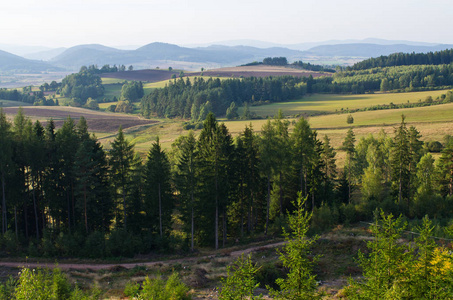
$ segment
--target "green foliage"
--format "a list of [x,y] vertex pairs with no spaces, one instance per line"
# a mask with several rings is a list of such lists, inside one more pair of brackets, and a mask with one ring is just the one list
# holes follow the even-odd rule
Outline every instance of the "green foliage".
[[236,102],[231,102],[231,104],[229,108],[227,109],[226,114],[227,119],[230,120],[237,119],[239,117],[238,113],[238,109],[235,103]]
[[[19,278],[14,285],[11,279],[4,285],[1,286],[1,291],[2,299],[30,300],[34,299],[43,300],[54,300],[77,299],[99,299],[99,293],[89,293],[90,297],[84,298],[80,297],[78,298],[73,296],[77,293],[70,285],[66,276],[57,268],[51,271],[46,269],[36,269],[23,268],[19,273]],[[92,297],[97,295],[97,297]]]
[[268,57],[263,59],[263,64],[265,65],[269,65],[286,66],[288,63],[286,57]]
[[124,291],[123,292],[125,296],[132,298],[137,298],[140,294],[140,284],[137,282],[128,282],[125,287]]
[[58,90],[62,96],[69,98],[79,99],[79,104],[84,105],[89,97],[94,98],[100,97],[104,95],[104,88],[100,77],[92,72],[82,69],[79,73],[75,73],[67,76],[62,80],[61,86]]
[[399,242],[402,233],[406,226],[401,217],[394,219],[392,214],[386,216],[382,211],[379,219],[376,214],[376,221],[370,228],[375,238],[367,243],[367,245],[371,252],[367,255],[359,251],[359,256],[358,261],[363,270],[364,281],[352,282],[348,292],[349,299],[401,299],[404,295],[406,280],[405,275],[411,263],[411,255],[407,246]]
[[261,295],[256,297],[254,295],[254,290],[260,285],[255,278],[257,273],[259,269],[252,262],[250,254],[246,259],[243,254],[232,264],[234,265],[227,267],[227,277],[224,279],[222,279],[222,287],[219,296],[219,300],[229,300],[256,299],[260,299],[263,297]]
[[[261,78],[251,77],[240,79],[229,79],[223,80],[211,78],[207,80],[201,77],[196,78],[190,81],[186,81],[182,78],[174,80],[170,84],[163,88],[154,90],[142,99],[141,104],[141,109],[144,116],[148,117],[153,113],[160,117],[179,117],[190,118],[194,121],[199,120],[203,120],[207,113],[211,111],[216,115],[224,115],[233,100],[237,106],[241,106],[245,102],[258,102],[262,101],[279,102],[295,98],[301,96],[305,93],[305,88],[298,86],[304,79],[291,76]],[[211,107],[201,119],[198,115],[202,109],[202,105],[210,101]]]
[[189,288],[181,281],[177,273],[173,273],[166,281],[161,277],[156,278],[154,279],[146,278],[143,284],[142,290],[139,294],[138,299],[148,299],[171,300],[188,300],[192,299]]
[[429,65],[450,64],[453,60],[453,49],[449,49],[445,50],[425,53],[397,53],[391,54],[387,56],[381,56],[376,58],[372,58],[359,62],[348,68],[348,69],[359,70],[368,69],[378,67],[398,66],[407,65]]
[[354,123],[354,119],[352,115],[350,113],[347,117],[347,121],[346,119],[347,124],[353,124]]
[[282,262],[284,267],[288,268],[289,272],[286,278],[280,278],[275,282],[279,285],[280,291],[271,290],[271,294],[277,299],[316,299],[322,297],[317,291],[317,283],[314,275],[312,274],[314,265],[319,258],[312,256],[310,250],[318,237],[308,238],[307,235],[312,214],[308,212],[304,209],[306,198],[303,200],[300,192],[297,200],[294,204],[296,210],[293,214],[289,214],[288,217],[290,232],[284,230],[284,234],[286,243],[281,251],[279,252],[280,256],[279,258]]
[[85,106],[90,109],[99,110],[99,105],[97,101],[91,98],[88,98]]
[[133,111],[133,104],[128,100],[119,100],[115,108],[115,112],[130,113],[134,112]]
[[401,241],[401,236],[406,225],[400,217],[395,220],[391,214],[387,215],[381,212],[379,220],[377,214],[375,224],[370,226],[375,238],[367,244],[370,252],[368,256],[360,251],[358,261],[363,270],[363,278],[356,281],[351,280],[346,290],[347,299],[449,299],[453,297],[452,262],[452,254],[446,248],[437,246],[432,237],[434,227],[429,219],[425,217],[421,225],[416,229],[420,234],[415,240],[415,244],[411,246]]
[[126,83],[122,86],[120,100],[124,101],[127,100],[131,102],[135,102],[140,99],[144,96],[144,92],[143,85],[141,81],[140,82],[132,81],[134,82],[130,82]]

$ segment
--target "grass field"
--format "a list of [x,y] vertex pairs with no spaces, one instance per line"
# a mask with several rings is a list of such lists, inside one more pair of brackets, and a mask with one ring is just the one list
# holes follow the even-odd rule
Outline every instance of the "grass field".
[[410,103],[418,102],[419,99],[424,100],[428,95],[434,99],[448,91],[446,90],[431,91],[404,93],[384,93],[360,95],[344,95],[316,94],[311,96],[307,96],[301,99],[282,103],[273,103],[268,105],[256,106],[250,107],[250,111],[255,113],[261,117],[272,116],[277,113],[278,109],[281,109],[285,115],[311,115],[329,112],[370,107],[376,105],[388,104],[392,103],[397,104],[412,102]]
[[29,103],[21,102],[17,101],[5,100],[1,100],[0,98],[0,108],[3,107],[7,107],[24,106],[31,106],[31,104]]
[[[403,113],[406,117],[407,122],[414,123],[435,123],[453,121],[453,103],[449,103],[447,104],[437,105],[425,107],[421,107],[400,109],[394,109],[360,112],[352,113],[354,120],[353,127],[362,126],[383,126],[395,124],[399,124],[401,121],[401,116]],[[315,116],[310,118],[310,122],[314,128],[322,129],[323,128],[336,128],[347,127],[352,126],[346,123],[347,114],[330,114],[332,115]]]
[[126,80],[117,78],[111,78],[103,77],[101,78],[102,82],[103,85],[118,84],[122,84],[127,81]]

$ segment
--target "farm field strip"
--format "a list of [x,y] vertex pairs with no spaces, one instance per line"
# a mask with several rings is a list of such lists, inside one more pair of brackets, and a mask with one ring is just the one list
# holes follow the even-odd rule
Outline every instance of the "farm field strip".
[[301,99],[287,102],[275,103],[259,106],[251,106],[249,111],[256,113],[259,117],[272,116],[277,113],[278,109],[282,109],[282,112],[287,115],[295,115],[297,114],[310,115],[322,113],[330,113],[343,110],[365,108],[373,106],[393,103],[400,104],[409,102],[412,103],[418,102],[419,99],[423,100],[430,95],[434,99],[442,94],[446,94],[447,90],[439,90],[437,91],[429,91],[405,93],[387,93],[356,95],[344,95],[318,94],[307,96]]
[[352,113],[354,120],[354,124],[347,124],[346,122],[347,114],[335,114],[311,117],[309,118],[311,126],[318,129],[327,128],[335,128],[365,126],[369,126],[399,124],[401,121],[401,115],[405,114],[407,123],[440,123],[453,121],[453,103],[444,104],[424,107],[409,108],[368,111]]
[[[64,121],[70,116],[77,123],[78,119],[82,116],[86,118],[90,131],[95,132],[116,132],[120,125],[125,129],[141,125],[150,125],[158,122],[158,121],[140,118],[137,116],[124,114],[100,112],[81,108],[53,106],[55,107],[24,107],[23,110],[24,114],[34,120],[38,120],[46,122],[51,118],[53,119],[57,128],[61,127]],[[8,108],[4,108],[4,111],[11,120],[18,110],[18,107],[10,107]]]

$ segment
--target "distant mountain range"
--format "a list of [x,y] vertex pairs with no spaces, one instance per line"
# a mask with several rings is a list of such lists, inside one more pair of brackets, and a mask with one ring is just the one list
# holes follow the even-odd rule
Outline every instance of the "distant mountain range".
[[[424,52],[444,50],[453,47],[453,45],[445,44],[435,44],[406,41],[394,41],[375,39],[368,39],[364,40],[332,41],[286,45],[250,40],[226,41],[213,45],[191,45],[194,47],[183,47],[171,44],[155,42],[138,48],[134,50],[124,50],[132,47],[121,47],[121,49],[96,44],[80,45],[69,48],[60,48],[28,47],[27,49],[39,49],[35,52],[26,54],[22,57],[0,50],[0,71],[6,71],[15,72],[19,71],[38,72],[63,69],[68,70],[78,70],[81,66],[95,64],[100,67],[105,64],[132,65],[137,69],[159,66],[181,66],[187,69],[197,69],[201,66],[210,67],[234,66],[255,61],[260,61],[266,57],[285,56],[289,62],[300,60],[307,62],[332,61],[339,57],[353,58],[357,61],[372,57],[391,54],[397,52]],[[15,49],[14,46],[9,45],[9,49]]]
[[57,71],[61,70],[60,68],[43,61],[32,60],[26,59],[22,57],[0,50],[0,72],[7,72],[14,71],[17,73],[29,73],[34,72],[53,71]]

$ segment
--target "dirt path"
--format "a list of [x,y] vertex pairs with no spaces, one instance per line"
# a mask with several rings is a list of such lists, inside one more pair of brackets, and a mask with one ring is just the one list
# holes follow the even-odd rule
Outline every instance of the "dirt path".
[[[104,264],[70,263],[43,263],[13,262],[0,262],[0,267],[21,268],[25,267],[30,268],[53,268],[57,267],[63,270],[70,270],[68,269],[81,270],[87,269],[94,270],[99,270],[110,269],[114,267],[120,267],[128,269],[131,269],[137,266],[142,266],[149,267],[165,263],[165,264],[180,263],[195,261],[202,259],[211,259],[216,257],[216,254],[203,256],[183,258],[176,259],[145,262],[121,263]],[[247,254],[260,249],[274,248],[282,245],[286,242],[275,243],[266,245],[256,246],[245,249],[228,252],[222,251],[222,254],[225,254],[231,257],[237,257],[244,253]]]

